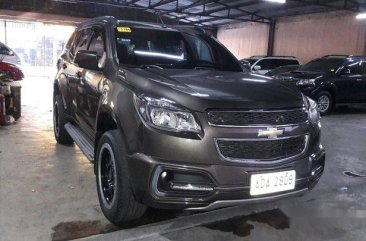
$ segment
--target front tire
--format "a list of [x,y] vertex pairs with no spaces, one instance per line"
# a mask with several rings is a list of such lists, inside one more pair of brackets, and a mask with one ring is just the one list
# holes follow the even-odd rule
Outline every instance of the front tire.
[[66,145],[70,145],[73,144],[73,140],[70,136],[65,128],[65,125],[68,121],[65,115],[63,101],[61,95],[56,95],[54,98],[53,114],[54,132],[55,138],[58,143]]
[[124,142],[119,131],[117,130],[112,130],[104,133],[99,141],[96,156],[96,178],[99,202],[103,213],[108,220],[117,226],[122,224],[123,222],[140,218],[146,212],[146,206],[136,201],[133,194],[131,187],[127,163],[127,157]]
[[316,100],[320,114],[323,115],[329,114],[332,110],[334,103],[334,101],[332,95],[327,91],[322,91],[318,93],[316,97]]

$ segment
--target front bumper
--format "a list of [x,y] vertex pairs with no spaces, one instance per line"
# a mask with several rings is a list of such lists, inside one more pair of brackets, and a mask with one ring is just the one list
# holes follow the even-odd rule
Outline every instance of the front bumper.
[[[152,207],[166,209],[183,209],[199,211],[206,211],[223,207],[272,201],[293,196],[302,195],[315,186],[323,173],[325,161],[325,153],[320,144],[318,148],[314,148],[311,155],[304,156],[287,165],[270,168],[271,167],[264,168],[240,166],[208,165],[183,164],[158,160],[142,154],[135,154],[129,157],[129,163],[130,173],[135,173],[131,177],[131,183],[136,198],[141,202]],[[214,183],[213,191],[204,196],[186,196],[182,195],[178,196],[171,196],[163,194],[157,190],[157,181],[156,177],[165,169],[208,174],[207,175]],[[252,197],[250,194],[250,174],[284,171],[286,170],[295,170],[297,174],[295,189],[290,191],[263,195]]]

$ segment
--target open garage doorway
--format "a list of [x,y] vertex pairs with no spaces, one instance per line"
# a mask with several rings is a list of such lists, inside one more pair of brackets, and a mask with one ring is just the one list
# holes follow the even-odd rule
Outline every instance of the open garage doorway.
[[15,51],[21,57],[21,67],[24,71],[26,77],[54,77],[56,72],[56,64],[58,58],[62,52],[63,48],[74,29],[74,26],[70,26],[32,22],[16,21],[0,20],[0,42],[4,43]]

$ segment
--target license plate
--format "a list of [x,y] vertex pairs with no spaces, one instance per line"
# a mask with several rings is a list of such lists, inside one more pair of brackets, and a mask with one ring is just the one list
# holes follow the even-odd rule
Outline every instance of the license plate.
[[253,196],[274,193],[284,191],[292,190],[295,188],[296,178],[296,173],[294,169],[289,171],[277,172],[271,173],[259,174],[255,174],[251,175],[250,182],[250,195]]

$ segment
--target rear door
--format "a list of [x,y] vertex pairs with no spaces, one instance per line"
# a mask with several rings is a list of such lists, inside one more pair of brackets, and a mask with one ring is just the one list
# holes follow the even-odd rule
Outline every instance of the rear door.
[[360,94],[361,98],[360,96],[362,102],[365,103],[366,103],[366,60],[362,60],[360,64],[361,68],[362,76],[362,81],[360,89]]
[[337,89],[337,103],[357,103],[362,101],[363,78],[360,64],[360,61],[348,61],[344,66],[340,74],[337,78],[335,82]]

